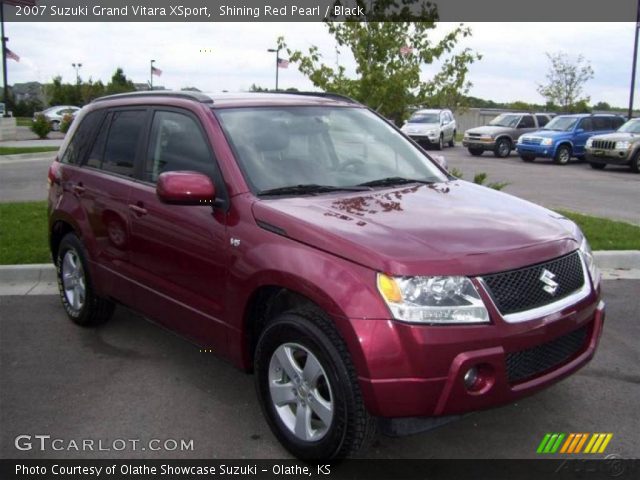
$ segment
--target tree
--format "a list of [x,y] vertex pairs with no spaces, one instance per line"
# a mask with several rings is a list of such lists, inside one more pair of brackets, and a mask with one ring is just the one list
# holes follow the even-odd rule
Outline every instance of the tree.
[[105,95],[106,89],[103,83],[99,80],[95,82],[90,78],[87,82],[83,82],[80,86],[81,97],[83,104],[86,104],[97,98]]
[[589,100],[588,96],[582,97],[583,93],[583,87],[587,81],[594,77],[594,73],[588,61],[580,54],[574,61],[565,53],[560,52],[553,54],[545,53],[550,63],[550,67],[546,76],[547,80],[547,84],[539,84],[537,91],[549,102],[557,105],[564,111],[574,111],[576,106],[581,107],[580,102],[583,100],[585,105]]
[[611,105],[606,102],[601,101],[593,105],[593,110],[598,111],[611,111],[612,109]]
[[[349,17],[340,21],[326,21],[327,29],[335,38],[338,50],[347,48],[352,54],[356,63],[356,78],[349,78],[343,65],[332,67],[322,62],[322,55],[316,46],[309,47],[307,54],[297,50],[287,49],[290,61],[298,64],[299,71],[308,77],[316,87],[326,91],[347,95],[369,106],[388,118],[400,123],[408,116],[411,106],[428,105],[454,108],[462,103],[471,85],[467,79],[468,67],[481,57],[467,48],[455,52],[455,48],[460,39],[471,35],[470,29],[461,24],[437,41],[430,38],[430,33],[436,26],[437,13],[436,7],[423,0],[402,0],[402,7],[398,6],[397,0],[378,0],[371,2],[355,0],[365,13],[364,17]],[[439,71],[426,80],[422,78],[422,67],[438,61],[442,65]],[[282,36],[278,41],[280,48],[287,48]]]
[[127,78],[124,74],[122,68],[118,67],[114,73],[109,84],[106,87],[106,94],[114,94],[135,91],[135,87],[132,81]]
[[47,103],[52,106],[61,105],[73,105],[78,106],[82,105],[82,101],[79,88],[76,84],[63,83],[61,75],[53,78],[52,83],[45,85],[45,93],[47,97]]

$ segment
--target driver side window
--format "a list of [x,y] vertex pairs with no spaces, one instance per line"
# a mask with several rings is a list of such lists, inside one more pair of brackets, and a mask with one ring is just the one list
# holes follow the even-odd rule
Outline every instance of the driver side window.
[[149,143],[143,173],[143,180],[155,183],[161,173],[169,171],[192,171],[205,174],[214,180],[215,165],[206,140],[196,120],[189,115],[172,111],[156,111],[154,115]]

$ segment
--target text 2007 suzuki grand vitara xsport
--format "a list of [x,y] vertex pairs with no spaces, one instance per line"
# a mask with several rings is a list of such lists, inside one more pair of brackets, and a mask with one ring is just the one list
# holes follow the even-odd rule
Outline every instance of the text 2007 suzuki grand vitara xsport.
[[366,107],[336,95],[246,94],[226,96],[153,92],[149,94],[126,94],[98,99],[81,111],[49,172],[49,226],[51,251],[57,267],[61,300],[71,320],[83,325],[107,321],[116,302],[126,305],[255,374],[258,395],[267,420],[275,435],[291,452],[302,458],[329,458],[350,455],[366,444],[380,418],[448,416],[511,402],[547,386],[576,371],[593,357],[604,320],[598,274],[587,242],[574,223],[553,212],[514,197],[451,177],[403,134]]

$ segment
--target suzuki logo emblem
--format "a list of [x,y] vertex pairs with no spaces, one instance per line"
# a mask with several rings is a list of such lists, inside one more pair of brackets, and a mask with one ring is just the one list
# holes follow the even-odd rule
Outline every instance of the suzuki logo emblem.
[[555,295],[556,292],[560,284],[554,280],[556,276],[555,274],[546,269],[544,269],[539,279],[544,285],[543,290],[544,290],[551,295]]

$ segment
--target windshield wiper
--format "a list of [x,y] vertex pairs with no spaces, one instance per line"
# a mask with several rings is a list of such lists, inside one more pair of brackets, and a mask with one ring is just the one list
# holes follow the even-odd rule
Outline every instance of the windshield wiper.
[[436,182],[431,181],[401,177],[395,177],[388,177],[358,184],[357,186],[366,187],[391,186],[411,183],[432,184]]
[[311,184],[300,184],[289,186],[280,187],[259,191],[258,194],[260,196],[295,195],[314,194],[341,191],[366,191],[371,190],[365,186],[343,186],[345,187],[327,185]]

